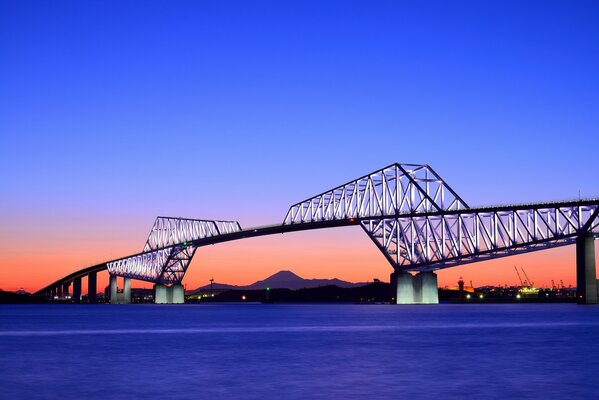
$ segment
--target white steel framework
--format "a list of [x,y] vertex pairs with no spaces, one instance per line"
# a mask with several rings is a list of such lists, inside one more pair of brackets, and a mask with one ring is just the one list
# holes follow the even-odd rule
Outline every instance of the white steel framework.
[[165,217],[157,217],[141,254],[107,263],[109,274],[164,284],[175,284],[180,283],[195,253],[197,247],[191,244],[192,241],[241,231],[241,227],[237,221],[220,221]]
[[394,164],[291,206],[285,218],[284,225],[308,224],[327,221],[358,220],[365,231],[389,261],[396,271],[422,271],[439,269],[465,263],[478,261],[574,243],[578,235],[586,231],[597,232],[599,206],[596,200],[574,202],[471,209],[429,165],[403,164]]
[[527,205],[492,209],[475,209],[456,211],[449,211],[404,217],[383,218],[362,220],[361,225],[396,270],[415,271],[429,271],[462,264],[566,245],[573,244],[579,235],[586,232],[599,233],[599,201],[594,204],[553,206],[546,204]]
[[284,220],[285,225],[352,218],[358,218],[448,210],[458,210],[469,208],[464,201],[449,187],[429,165],[401,164],[396,163],[299,203],[291,206]]
[[272,234],[341,226],[360,225],[381,251],[396,271],[428,271],[478,261],[571,244],[579,237],[589,234],[599,237],[599,199],[493,207],[470,208],[442,178],[428,165],[404,164],[396,163],[291,206],[282,224],[247,229],[243,231],[237,221],[219,221],[161,217],[157,218],[141,253],[89,267],[68,275],[43,289],[52,290],[82,274],[95,273],[107,268],[110,274],[164,284],[176,284],[180,283],[198,247],[227,241]]

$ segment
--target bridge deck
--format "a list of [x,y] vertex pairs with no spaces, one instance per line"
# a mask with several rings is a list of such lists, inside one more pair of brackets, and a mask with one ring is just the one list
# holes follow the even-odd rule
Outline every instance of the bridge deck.
[[[555,202],[479,207],[448,211],[440,211],[409,213],[401,213],[389,215],[375,215],[366,217],[319,221],[293,224],[278,224],[248,228],[240,231],[185,242],[190,246],[200,247],[247,238],[309,230],[358,225],[363,221],[375,219],[400,218],[421,218],[451,215],[459,215],[479,213],[511,212],[524,209],[533,210],[568,207],[593,206],[599,205],[599,199],[588,199],[584,200],[578,200]],[[42,294],[52,288],[76,278],[85,276],[91,273],[106,270],[109,263],[145,254],[152,251],[144,251],[135,254],[87,267],[72,273],[39,290],[34,294]],[[569,240],[555,245],[564,245],[571,244]],[[162,248],[166,249],[183,244],[179,243]],[[527,251],[534,251],[533,248]],[[456,264],[447,264],[451,266]]]

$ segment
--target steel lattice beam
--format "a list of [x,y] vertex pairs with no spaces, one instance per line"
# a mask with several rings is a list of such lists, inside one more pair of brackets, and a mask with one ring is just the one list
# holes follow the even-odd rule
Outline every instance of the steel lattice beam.
[[323,228],[360,225],[385,256],[396,271],[423,271],[440,269],[462,264],[571,244],[581,235],[592,234],[599,236],[599,199],[491,207],[470,208],[429,165],[393,164],[384,168],[291,206],[282,224],[253,228],[242,230],[238,222],[158,217],[141,253],[81,269],[51,284],[37,293],[47,291],[75,278],[107,269],[111,274],[158,283],[169,284],[180,283],[198,247],[245,238]]
[[210,237],[240,231],[241,227],[237,221],[225,221],[203,220],[182,218],[164,217],[157,217],[144,247],[144,251],[154,250],[200,238]]
[[458,210],[468,208],[466,204],[440,177],[429,165],[401,164],[396,163],[316,196],[291,206],[284,220],[284,225],[339,219],[370,217],[394,214],[405,214],[417,212],[426,212],[446,210]]
[[598,204],[582,205],[571,205],[562,207],[538,204],[472,210],[429,165],[394,164],[291,206],[284,220],[284,225],[310,224],[318,222],[359,219],[362,227],[396,270],[432,270],[472,262],[574,243],[577,235],[597,228]]
[[362,220],[361,225],[396,270],[416,271],[441,269],[457,265],[566,245],[574,243],[578,235],[587,232],[599,234],[599,201],[597,204],[559,207],[517,206],[509,210],[483,211],[474,210],[448,211],[404,217],[369,219]]
[[164,284],[173,284],[180,283],[195,253],[197,246],[191,245],[192,241],[241,231],[241,227],[237,221],[220,221],[165,217],[157,217],[144,247],[144,253],[107,263],[109,274]]

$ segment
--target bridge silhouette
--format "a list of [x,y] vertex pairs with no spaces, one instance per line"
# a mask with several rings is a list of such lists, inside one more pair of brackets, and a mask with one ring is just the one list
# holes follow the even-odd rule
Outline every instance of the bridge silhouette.
[[[464,264],[569,245],[576,244],[577,298],[579,303],[596,304],[598,300],[598,286],[595,264],[594,241],[599,235],[599,199],[594,199],[470,208],[429,165],[396,163],[292,205],[281,224],[242,229],[239,222],[167,217],[158,217],[141,252],[77,270],[39,290],[36,294],[62,298],[73,284],[73,301],[80,302],[82,277],[88,277],[88,300],[93,303],[96,299],[97,272],[107,270],[110,275],[110,302],[130,302],[130,280],[135,279],[154,283],[156,303],[182,303],[184,299],[182,280],[197,249],[209,245],[252,237],[316,229],[359,225],[392,265],[391,281],[397,304],[438,304],[437,270]],[[117,277],[123,277],[123,293],[117,293]]]

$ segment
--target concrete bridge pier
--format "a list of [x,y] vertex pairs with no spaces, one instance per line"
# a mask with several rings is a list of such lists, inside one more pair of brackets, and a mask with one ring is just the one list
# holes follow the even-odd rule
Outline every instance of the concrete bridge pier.
[[405,272],[395,272],[391,274],[391,280],[392,292],[395,293],[395,304],[438,304],[439,301],[438,296],[437,277],[434,272],[421,272],[415,275]]
[[576,259],[577,281],[577,302],[580,304],[597,304],[599,295],[599,283],[596,276],[596,268],[594,242],[595,238],[591,235],[580,235],[576,241]]
[[123,287],[123,292],[118,294],[117,279],[117,275],[110,275],[110,302],[113,304],[127,304],[131,303],[131,279],[126,277],[124,278]]
[[118,304],[117,289],[117,276],[115,275],[110,275],[109,281],[110,291],[110,302],[114,304]]
[[88,300],[91,304],[96,302],[97,294],[97,272],[91,272],[88,276]]
[[422,272],[416,275],[416,277],[420,278],[420,282],[418,282],[419,292],[418,298],[421,304],[439,304],[438,285],[437,275],[432,271],[430,272]]
[[54,287],[50,290],[50,295],[53,300],[56,297],[57,293],[57,289],[58,288]]
[[81,277],[78,277],[73,280],[73,292],[72,301],[75,303],[80,303],[81,297]]
[[62,298],[67,298],[65,297],[69,296],[69,293],[71,282],[65,282],[67,283],[63,283],[62,288]]
[[391,276],[395,275],[395,279],[390,279],[395,282],[395,291],[396,304],[414,304],[415,299],[414,294],[413,276],[409,273],[405,272],[394,272]]
[[154,302],[157,304],[184,304],[184,290],[183,285],[179,284],[175,284],[170,287],[162,284],[155,284],[154,287]]
[[130,304],[131,302],[131,279],[126,277],[124,279],[122,304]]

